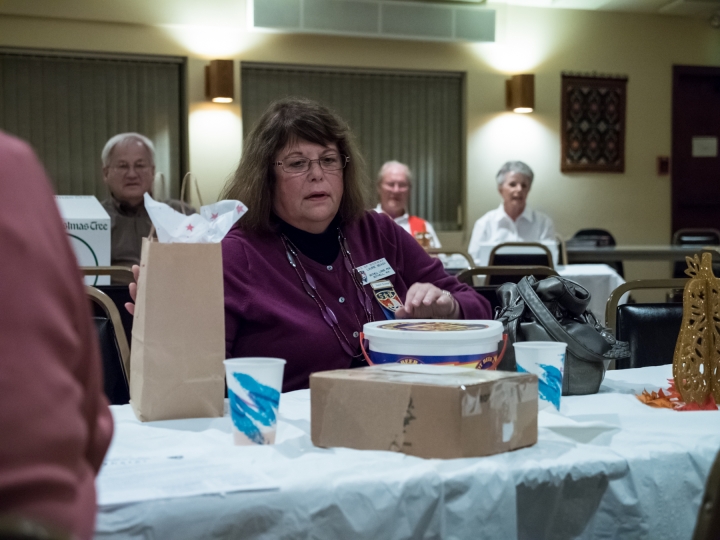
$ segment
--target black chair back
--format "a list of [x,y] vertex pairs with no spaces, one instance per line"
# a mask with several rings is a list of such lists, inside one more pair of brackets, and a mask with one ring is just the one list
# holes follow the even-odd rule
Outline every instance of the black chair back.
[[582,229],[576,232],[572,238],[567,243],[578,243],[579,241],[594,242],[595,246],[600,247],[615,246],[616,242],[614,237],[607,229]]
[[[540,254],[496,254],[494,258],[493,266],[548,266],[548,261],[547,256]],[[489,285],[500,285],[507,282],[518,283],[524,276],[524,274],[510,275],[504,275],[490,274],[486,283]]]
[[115,331],[111,320],[105,317],[93,317],[98,336],[102,360],[104,391],[111,405],[120,405],[129,403],[129,389],[128,382],[122,367],[122,360],[117,342]]
[[[688,228],[686,229],[680,229],[673,234],[672,245],[691,246],[703,246],[720,245],[720,231],[711,228],[707,229]],[[686,261],[675,261],[673,269],[673,278],[679,278],[688,277],[685,273],[687,266]],[[720,275],[720,264],[714,260],[713,269],[716,275]]]
[[[474,284],[474,276],[486,276],[484,286],[488,286],[492,285],[496,287],[503,283],[510,282],[514,279],[518,280],[527,275],[532,275],[540,279],[549,276],[557,276],[558,274],[554,269],[546,266],[486,266],[463,270],[455,277],[461,282],[473,286]],[[498,281],[493,284],[492,277],[497,277]]]
[[[572,238],[565,243],[569,246],[576,245],[589,245],[597,247],[608,247],[617,245],[614,237],[607,229],[592,228],[587,229],[582,229],[576,232]],[[620,276],[624,278],[624,269],[622,261],[619,260],[615,261],[606,261],[607,264],[614,269]]]
[[652,303],[650,304],[625,304],[617,307],[616,335],[619,340],[629,342],[631,354],[630,358],[616,361],[616,369],[623,369],[662,365],[672,363],[676,343],[680,329],[683,315],[683,303]]
[[95,317],[95,324],[100,345],[103,368],[104,388],[109,401],[113,405],[125,404],[129,402],[129,389],[130,353],[119,312],[112,300],[103,292],[94,287],[86,286],[86,294],[93,304],[101,308],[103,314]]
[[[126,337],[128,340],[128,346],[131,346],[131,340],[133,320],[133,315],[130,314],[125,307],[125,303],[133,301],[129,293],[128,285],[97,285],[94,287],[105,293],[112,301],[115,305],[118,311]],[[105,316],[104,310],[98,305],[94,303],[96,316]]]

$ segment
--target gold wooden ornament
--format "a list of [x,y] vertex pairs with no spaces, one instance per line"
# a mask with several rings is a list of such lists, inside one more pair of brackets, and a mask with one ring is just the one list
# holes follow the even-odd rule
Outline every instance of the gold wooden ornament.
[[701,261],[696,254],[693,258],[687,257],[688,269],[684,271],[691,278],[685,286],[683,296],[683,318],[673,358],[673,375],[676,387],[685,403],[693,403],[703,404],[711,393],[716,403],[720,403],[720,280],[714,276],[712,268],[712,254],[703,252]]

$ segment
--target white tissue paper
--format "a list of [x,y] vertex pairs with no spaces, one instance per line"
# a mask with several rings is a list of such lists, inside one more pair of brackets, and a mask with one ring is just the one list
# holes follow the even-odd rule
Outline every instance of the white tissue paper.
[[238,200],[226,200],[210,205],[202,206],[199,213],[188,216],[176,211],[166,204],[155,201],[149,194],[145,192],[144,197],[145,207],[157,233],[158,241],[162,243],[219,243],[230,230],[237,220],[247,212],[247,207]]

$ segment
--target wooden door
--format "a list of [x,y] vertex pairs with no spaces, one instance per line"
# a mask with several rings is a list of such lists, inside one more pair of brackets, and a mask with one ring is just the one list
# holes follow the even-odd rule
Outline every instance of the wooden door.
[[673,66],[672,151],[671,167],[672,173],[672,232],[682,228],[720,228],[720,67]]

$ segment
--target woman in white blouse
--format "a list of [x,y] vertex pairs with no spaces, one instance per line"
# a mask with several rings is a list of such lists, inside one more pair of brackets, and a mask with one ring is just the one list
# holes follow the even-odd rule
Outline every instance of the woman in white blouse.
[[526,207],[526,200],[531,187],[534,175],[529,166],[520,161],[511,161],[504,164],[496,175],[498,190],[503,200],[498,208],[488,212],[475,223],[471,237],[468,252],[476,261],[480,260],[481,246],[486,245],[494,245],[506,242],[529,242],[552,243],[556,242],[555,229],[551,218],[540,212]]

